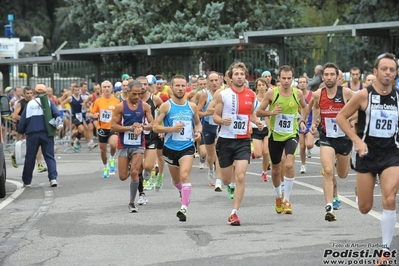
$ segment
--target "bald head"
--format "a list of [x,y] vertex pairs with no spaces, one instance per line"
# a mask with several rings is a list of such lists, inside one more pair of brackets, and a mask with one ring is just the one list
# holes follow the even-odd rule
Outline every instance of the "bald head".
[[366,78],[366,82],[365,83],[367,86],[375,84],[374,83],[376,78],[373,74],[369,74]]

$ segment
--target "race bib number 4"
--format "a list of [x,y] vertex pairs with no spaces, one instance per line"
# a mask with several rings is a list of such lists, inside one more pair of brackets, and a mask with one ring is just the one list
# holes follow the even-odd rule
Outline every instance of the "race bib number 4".
[[101,109],[100,112],[100,121],[103,122],[109,123],[111,121],[112,117],[112,111],[108,110]]
[[142,140],[141,134],[137,136],[135,136],[134,132],[125,132],[124,135],[124,144],[128,145],[137,146],[141,146],[141,138]]
[[240,115],[236,114],[238,115],[232,115],[231,120],[232,118],[232,121],[229,127],[229,131],[234,134],[240,135],[244,135],[247,134],[248,126],[248,116],[246,115]]
[[174,126],[179,123],[182,123],[183,127],[181,131],[172,133],[172,139],[178,141],[187,141],[192,139],[193,135],[193,133],[191,121],[178,121],[174,120],[173,122],[173,126]]
[[346,134],[342,131],[337,123],[335,118],[325,118],[326,136],[331,138],[335,138],[344,137],[345,135]]
[[294,127],[294,114],[279,114],[275,116],[274,131],[276,132],[283,133],[290,134],[288,133],[293,133]]

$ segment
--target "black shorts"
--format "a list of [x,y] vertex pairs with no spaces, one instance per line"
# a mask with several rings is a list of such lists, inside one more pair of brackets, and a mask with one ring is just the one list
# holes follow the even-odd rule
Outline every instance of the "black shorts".
[[107,129],[101,129],[101,128],[97,130],[98,139],[99,143],[108,143],[108,139],[113,135],[118,135],[118,133],[116,132],[111,131]]
[[220,167],[225,168],[231,166],[235,160],[246,160],[250,163],[251,149],[250,139],[231,139],[223,138],[219,137],[216,146],[216,151],[219,161]]
[[362,173],[367,173],[371,172],[375,176],[376,174],[380,174],[386,169],[390,167],[399,166],[399,148],[394,148],[392,149],[377,150],[369,149],[368,152],[368,156],[361,158],[356,153],[356,161],[352,163],[354,163],[355,167],[355,171]]
[[260,130],[256,128],[252,128],[252,136],[251,134],[252,139],[255,139],[262,140],[267,137],[269,132],[267,127],[264,127],[262,131],[260,131]]
[[[161,149],[162,150],[164,146],[164,138],[159,138],[158,136],[157,141],[157,149]],[[156,132],[155,134],[157,134]]]
[[218,125],[210,125],[208,122],[204,121],[203,126],[203,131],[202,138],[204,142],[205,145],[209,145],[214,144],[217,137],[217,131]]
[[157,149],[158,139],[159,139],[158,134],[153,132],[151,130],[149,134],[145,134],[145,149]]
[[336,154],[339,154],[345,156],[349,155],[352,149],[353,143],[348,137],[332,138],[327,137],[325,132],[322,130],[319,131],[320,139],[320,146],[327,146],[332,147],[335,151]]
[[284,141],[274,141],[273,136],[272,134],[269,139],[269,153],[272,164],[278,164],[281,162],[281,158],[284,151],[285,151],[286,156],[290,154],[295,156],[299,140],[299,135],[297,135],[293,138],[288,139]]
[[171,150],[165,146],[163,148],[163,155],[164,159],[167,164],[173,166],[178,167],[180,166],[179,161],[182,158],[186,156],[190,156],[193,157],[195,153],[195,149],[194,145],[180,151]]
[[76,115],[73,115],[72,118],[72,122],[77,128],[79,125],[83,125],[83,120],[81,121],[74,116]]

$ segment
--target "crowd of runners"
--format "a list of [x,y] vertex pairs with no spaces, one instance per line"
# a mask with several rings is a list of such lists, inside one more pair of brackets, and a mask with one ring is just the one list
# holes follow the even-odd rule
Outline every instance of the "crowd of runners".
[[[146,190],[161,190],[164,180],[165,162],[168,167],[172,182],[180,195],[181,206],[176,215],[180,221],[186,222],[192,189],[190,174],[195,157],[199,157],[199,169],[207,168],[207,177],[204,181],[218,194],[226,189],[233,206],[227,222],[231,225],[241,225],[238,212],[245,193],[245,176],[250,159],[262,159],[262,166],[258,177],[267,182],[270,177],[276,194],[275,209],[277,214],[294,215],[291,197],[296,174],[307,173],[306,159],[311,158],[313,145],[320,146],[321,175],[325,201],[324,218],[330,222],[338,221],[335,212],[342,205],[338,197],[336,176],[346,178],[351,166],[357,173],[356,193],[360,212],[366,213],[372,208],[375,183],[379,181],[381,186],[383,210],[381,223],[383,248],[388,252],[392,241],[396,220],[396,194],[399,188],[399,95],[393,83],[397,75],[397,62],[393,54],[386,53],[377,58],[374,68],[363,84],[360,69],[356,67],[350,69],[351,80],[344,82],[342,71],[333,62],[315,68],[315,75],[321,80],[317,83],[315,77],[310,83],[306,74],[298,78],[294,87],[294,69],[286,64],[278,69],[277,83],[272,81],[272,73],[264,71],[251,90],[247,80],[248,71],[244,63],[234,63],[225,73],[211,72],[205,77],[192,76],[188,82],[184,76],[176,75],[169,81],[161,75],[152,75],[133,78],[125,73],[115,85],[108,81],[93,85],[93,94],[88,92],[87,83],[71,83],[70,88],[63,90],[60,97],[54,97],[52,88],[47,89],[49,99],[59,106],[67,134],[57,137],[69,139],[76,151],[81,151],[80,139],[85,138],[89,150],[99,146],[103,168],[102,177],[107,178],[116,171],[121,181],[130,179],[130,197],[128,205],[130,212],[138,213],[138,205],[147,205]],[[13,97],[11,103],[15,112],[13,118],[17,121],[21,103],[32,98],[30,87],[24,87]],[[301,165],[299,173],[295,173],[295,157],[299,149]],[[38,167],[42,166],[38,153]],[[315,143],[316,134],[320,137]]]

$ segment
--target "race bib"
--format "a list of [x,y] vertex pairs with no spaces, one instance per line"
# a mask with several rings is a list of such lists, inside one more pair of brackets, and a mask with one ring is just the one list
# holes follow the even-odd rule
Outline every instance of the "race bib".
[[287,133],[293,133],[294,129],[294,119],[295,115],[293,114],[279,114],[275,116],[274,131],[276,132],[289,134]]
[[103,109],[101,109],[100,112],[100,121],[103,122],[109,123],[111,121],[112,117],[112,111]]
[[75,118],[78,119],[81,123],[82,121],[82,113],[75,113]]
[[172,135],[172,139],[178,141],[187,141],[192,139],[193,132],[192,128],[192,124],[191,121],[178,121],[174,120],[173,122],[173,126],[174,126],[179,123],[183,123],[183,127],[181,131],[179,132],[173,132]]
[[247,134],[248,121],[248,116],[246,115],[242,115],[236,114],[238,115],[232,115],[231,120],[232,118],[232,121],[229,127],[229,131],[234,134],[240,135],[244,135]]
[[137,146],[141,146],[141,138],[142,140],[141,134],[137,136],[135,136],[134,132],[125,132],[124,135],[124,144],[128,145]]
[[335,138],[344,137],[345,135],[345,134],[340,128],[337,123],[335,118],[325,118],[326,136],[331,138]]
[[390,138],[394,135],[397,127],[398,119],[398,114],[396,110],[371,110],[371,116],[369,129],[369,135],[373,137]]

